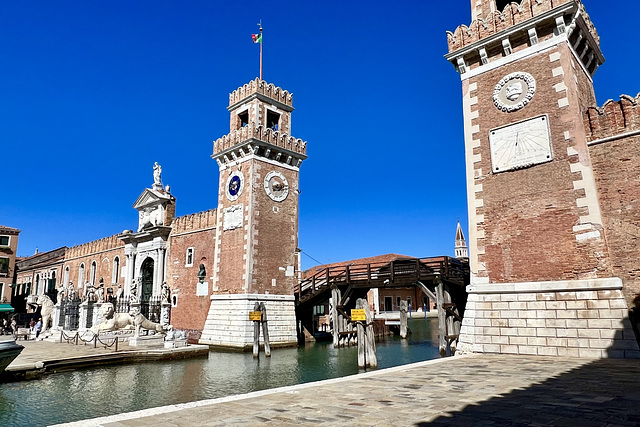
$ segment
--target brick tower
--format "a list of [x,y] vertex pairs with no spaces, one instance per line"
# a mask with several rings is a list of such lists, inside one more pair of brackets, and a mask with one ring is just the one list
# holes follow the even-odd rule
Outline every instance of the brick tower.
[[249,321],[248,314],[256,302],[265,302],[269,319],[270,339],[272,345],[295,345],[297,341],[293,289],[296,278],[298,235],[298,170],[306,155],[306,142],[291,137],[292,94],[260,79],[256,79],[231,93],[229,99],[230,133],[214,142],[212,158],[216,160],[220,171],[212,296],[210,308],[200,342],[214,346],[246,348],[253,343],[253,323]]
[[583,122],[587,109],[595,104],[592,75],[604,61],[597,33],[580,0],[524,0],[519,3],[503,0],[471,0],[472,23],[448,34],[449,53],[445,56],[462,76],[469,224],[469,250],[471,273],[470,296],[459,347],[468,351],[569,356],[624,356],[625,346],[634,347],[624,333],[629,331],[621,280],[614,276],[604,231],[601,210]]

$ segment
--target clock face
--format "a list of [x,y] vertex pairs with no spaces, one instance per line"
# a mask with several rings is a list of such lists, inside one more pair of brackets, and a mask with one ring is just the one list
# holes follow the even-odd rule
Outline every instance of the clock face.
[[268,196],[273,200],[279,202],[285,200],[288,195],[289,191],[289,187],[288,182],[284,176],[284,175],[276,171],[272,171],[267,174],[265,178],[264,183],[265,190]]
[[493,172],[496,173],[528,167],[533,165],[547,162],[552,160],[552,154],[549,131],[548,116],[545,115],[489,131],[489,137]]
[[234,201],[238,199],[238,198],[242,192],[244,185],[244,177],[240,171],[235,171],[228,177],[225,190],[227,197],[230,201]]

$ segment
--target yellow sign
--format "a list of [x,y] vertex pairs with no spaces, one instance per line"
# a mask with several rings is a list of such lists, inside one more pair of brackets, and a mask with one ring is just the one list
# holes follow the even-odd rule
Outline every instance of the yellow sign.
[[354,321],[366,321],[365,309],[352,309],[351,312],[351,320]]
[[261,311],[250,311],[249,314],[249,320],[252,321],[261,321]]

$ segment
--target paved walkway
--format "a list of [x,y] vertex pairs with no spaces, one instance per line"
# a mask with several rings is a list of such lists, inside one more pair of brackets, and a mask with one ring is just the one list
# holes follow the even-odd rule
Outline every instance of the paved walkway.
[[353,425],[372,426],[444,424],[490,426],[635,426],[640,425],[640,360],[600,360],[490,355],[473,355],[425,362],[343,378],[253,393],[246,395],[152,409],[71,424],[81,426],[102,425],[110,427],[159,426],[216,426],[269,424],[283,426],[316,425]]
[[196,345],[180,348],[170,349],[147,347],[134,347],[129,345],[127,341],[118,343],[118,353],[113,346],[106,348],[98,343],[97,348],[92,341],[85,345],[80,340],[78,346],[72,343],[28,340],[24,341],[20,340],[16,342],[25,347],[18,357],[7,367],[3,376],[8,378],[13,375],[16,379],[30,379],[35,378],[41,373],[63,369],[72,369],[82,366],[90,366],[107,363],[123,363],[148,360],[162,360],[177,359],[189,357],[208,357],[209,350],[208,346]]

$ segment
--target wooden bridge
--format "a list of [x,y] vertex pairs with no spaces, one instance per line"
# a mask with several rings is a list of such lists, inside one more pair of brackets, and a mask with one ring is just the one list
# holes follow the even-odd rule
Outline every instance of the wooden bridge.
[[440,350],[445,352],[447,346],[453,344],[454,351],[466,302],[466,286],[469,282],[469,266],[467,261],[448,257],[418,258],[399,258],[387,262],[330,266],[318,269],[299,283],[294,290],[296,299],[296,306],[299,318],[305,319],[314,306],[323,303],[329,299],[333,300],[333,314],[334,324],[338,323],[338,328],[334,328],[334,344],[338,343],[340,334],[347,336],[350,323],[349,308],[353,308],[356,299],[365,297],[371,288],[393,288],[416,286],[437,303],[440,325]]

